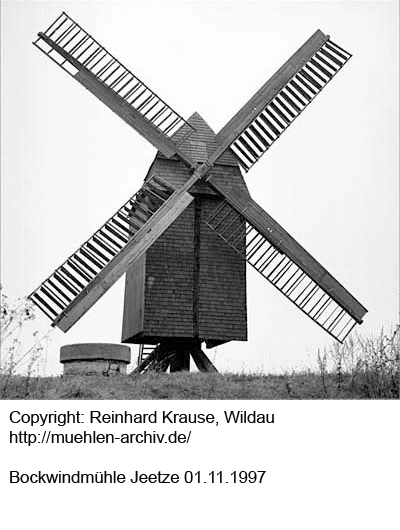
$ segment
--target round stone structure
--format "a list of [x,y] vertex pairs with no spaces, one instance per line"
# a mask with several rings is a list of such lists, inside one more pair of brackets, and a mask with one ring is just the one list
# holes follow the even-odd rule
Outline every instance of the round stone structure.
[[60,349],[60,360],[64,368],[63,372],[65,376],[80,375],[102,375],[106,376],[119,375],[126,375],[127,367],[131,360],[131,351],[129,346],[120,344],[106,343],[81,343],[77,344],[64,345]]

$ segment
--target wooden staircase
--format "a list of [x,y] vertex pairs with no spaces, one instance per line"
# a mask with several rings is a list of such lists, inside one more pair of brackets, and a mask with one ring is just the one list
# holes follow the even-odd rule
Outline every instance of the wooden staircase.
[[138,366],[139,365],[146,359],[147,359],[149,355],[153,352],[156,347],[156,345],[152,344],[140,344],[139,347],[139,352],[137,362]]

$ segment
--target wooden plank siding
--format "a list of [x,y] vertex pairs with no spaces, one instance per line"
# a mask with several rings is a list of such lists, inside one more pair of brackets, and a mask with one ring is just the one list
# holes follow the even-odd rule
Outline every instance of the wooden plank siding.
[[147,265],[145,285],[144,316],[144,325],[143,334],[147,337],[182,337],[190,338],[194,335],[193,322],[193,272],[194,262],[193,258],[194,250],[193,230],[194,226],[194,207],[192,203],[168,229],[165,233],[149,250],[147,254]]
[[219,198],[203,196],[201,200],[200,229],[200,263],[199,290],[199,336],[207,339],[208,344],[213,341],[247,340],[246,295],[246,262],[239,254],[221,240],[216,233],[209,229],[205,222],[221,201]]
[[[205,181],[197,181],[190,191],[196,198],[153,245],[147,250],[145,262],[136,263],[133,270],[127,273],[125,297],[125,309],[122,341],[130,343],[157,343],[164,339],[200,338],[210,347],[232,340],[247,340],[246,281],[246,265],[244,260],[204,223],[221,199]],[[181,161],[166,158],[159,152],[149,170],[148,176],[154,173],[178,189],[190,178],[190,171]],[[190,139],[192,143],[190,154],[198,162],[202,162],[216,146],[213,132],[199,115],[195,114],[187,121],[197,129]],[[244,194],[249,194],[238,166],[228,152],[226,159],[228,164],[213,167],[210,174],[223,180],[227,186],[238,187]],[[136,292],[132,276],[144,278],[144,296]],[[142,329],[135,328],[131,321],[140,322],[140,317],[131,315],[132,308],[143,313]],[[128,301],[136,297],[141,303]],[[200,227],[197,236],[195,226]],[[197,224],[196,215],[200,216]]]
[[[126,279],[123,316],[123,331],[124,333],[123,340],[142,332],[144,320],[144,303],[145,287],[146,253],[133,264],[126,274]],[[129,296],[130,292],[135,292],[135,296]]]

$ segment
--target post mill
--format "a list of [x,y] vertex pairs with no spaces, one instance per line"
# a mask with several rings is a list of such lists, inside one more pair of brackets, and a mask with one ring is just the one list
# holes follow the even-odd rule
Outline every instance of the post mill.
[[155,146],[158,151],[141,188],[30,295],[30,299],[64,332],[68,331],[125,272],[126,276],[122,342],[141,344],[137,372],[154,369],[175,371],[189,369],[190,355],[201,372],[216,370],[202,349],[202,344],[209,348],[231,341],[247,341],[246,280],[246,262],[253,267],[301,311],[341,343],[357,323],[361,325],[366,309],[280,225],[256,203],[249,193],[242,174],[251,168],[351,58],[350,54],[318,29],[256,93],[216,135],[197,112],[185,120],[69,16],[64,11],[45,31],[39,33],[34,45],[140,134]]

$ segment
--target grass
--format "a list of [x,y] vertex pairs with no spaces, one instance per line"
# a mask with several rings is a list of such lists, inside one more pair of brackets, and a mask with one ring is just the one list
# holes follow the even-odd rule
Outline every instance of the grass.
[[196,373],[159,374],[155,373],[123,377],[84,376],[80,377],[37,377],[11,376],[7,383],[4,375],[0,379],[3,399],[173,399],[231,399],[235,400],[276,399],[368,399],[372,398],[399,399],[399,380],[389,378],[380,381],[379,392],[371,393],[371,382],[374,378],[374,374],[365,374],[362,379],[353,377],[349,374],[344,374],[339,384],[335,374],[326,374],[323,379],[320,373],[308,372],[294,373],[278,375],[216,374],[207,375]]
[[315,369],[288,372],[281,375],[265,374],[205,374],[184,372],[169,374],[152,372],[141,375],[118,376],[38,377],[17,375],[12,370],[0,374],[0,398],[5,399],[182,399],[210,400],[215,399],[236,399],[241,400],[272,399],[399,399],[399,383],[400,335],[398,327],[395,332],[388,335],[382,330],[378,335],[367,338],[356,335],[351,337],[342,345],[336,344],[323,352],[318,352],[318,362]]

